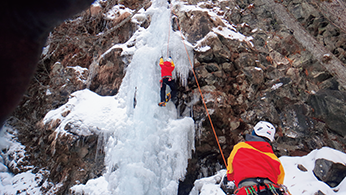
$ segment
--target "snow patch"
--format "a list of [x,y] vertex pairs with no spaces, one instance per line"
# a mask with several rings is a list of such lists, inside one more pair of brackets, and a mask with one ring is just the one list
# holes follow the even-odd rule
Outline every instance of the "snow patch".
[[199,179],[194,182],[194,186],[189,195],[225,195],[224,191],[220,188],[220,184],[225,176],[226,174],[226,170],[224,169],[218,172],[213,176]]
[[251,44],[252,37],[247,37],[240,33],[230,29],[231,28],[224,27],[218,26],[220,27],[214,27],[212,31],[228,39],[236,39],[240,41],[244,41],[249,43],[253,46],[252,42]]
[[121,108],[119,108],[119,102],[115,100],[115,98],[110,96],[102,97],[95,93],[87,89],[83,89],[85,90],[78,91],[71,94],[71,97],[67,103],[59,108],[51,111],[47,113],[43,120],[44,124],[48,123],[55,120],[60,120],[61,122],[55,131],[57,132],[57,136],[60,134],[68,134],[72,133],[80,135],[85,136],[91,135],[95,133],[98,134],[102,131],[107,131],[113,129],[113,125],[118,125],[113,123],[113,117],[117,117],[121,119],[125,118],[121,115],[126,112]]
[[84,72],[88,70],[87,68],[83,68],[79,66],[69,66],[66,68],[69,68],[74,69],[77,75],[78,80],[83,81],[81,82],[86,83],[87,79],[87,77],[86,79],[83,75]]
[[263,69],[259,67],[255,67],[255,70],[260,71]]
[[272,90],[276,90],[284,84],[282,83],[276,83],[278,84],[274,84],[271,88]]
[[47,88],[46,93],[47,96],[52,94],[52,92],[48,89]]
[[47,47],[43,47],[42,54],[43,55],[47,55],[48,51],[49,51],[50,45],[45,46]]
[[197,47],[195,50],[195,51],[200,52],[206,52],[212,48],[209,46],[203,46],[201,47]]
[[131,13],[134,11],[122,5],[115,5],[115,6],[105,14],[105,19],[108,20],[112,20],[124,13],[126,12]]

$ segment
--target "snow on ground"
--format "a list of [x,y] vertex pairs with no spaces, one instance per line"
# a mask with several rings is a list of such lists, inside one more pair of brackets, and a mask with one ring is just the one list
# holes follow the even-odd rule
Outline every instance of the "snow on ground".
[[105,14],[105,19],[110,20],[112,20],[124,13],[126,13],[124,12],[132,13],[132,10],[122,5],[117,5],[115,6]]
[[[202,8],[202,7],[211,2],[199,2],[197,6],[195,5],[184,5],[184,3],[183,2],[179,2],[176,7],[181,11],[187,12],[194,11],[198,11],[207,12],[208,14],[211,18],[213,20],[217,23],[222,23],[226,26],[224,27],[220,26],[216,27],[213,28],[211,32],[208,33],[205,37],[198,41],[197,42],[194,46],[195,50],[199,52],[205,52],[210,49],[210,46],[204,45],[203,43],[205,39],[215,36],[220,35],[227,39],[235,39],[246,43],[252,46],[254,46],[252,42],[253,38],[252,36],[248,37],[236,31],[236,29],[234,25],[229,23],[228,20],[227,20],[222,17],[218,15],[219,9],[217,8],[212,9]],[[247,24],[243,24],[241,25],[245,25]]]
[[[113,126],[121,126],[126,120],[125,109],[120,108],[116,110],[116,108],[120,107],[121,101],[116,101],[115,97],[102,97],[91,91],[87,89],[83,90],[77,91],[72,94],[68,102],[64,105],[58,108],[47,113],[43,121],[45,123],[55,120],[59,119],[62,123],[56,128],[57,136],[59,136],[59,134],[72,133],[85,136],[103,133],[110,129],[113,129]],[[68,123],[71,128],[68,132],[64,129]],[[114,123],[113,118],[117,118],[118,119],[117,123]],[[61,114],[69,112],[66,116]]]
[[[329,187],[328,185],[323,182],[318,180],[314,175],[313,171],[315,164],[316,159],[322,158],[338,163],[346,164],[346,154],[334,149],[327,147],[322,147],[324,148],[314,150],[305,156],[299,157],[294,157],[284,156],[280,157],[283,166],[285,171],[285,175],[284,184],[289,190],[292,195],[312,195],[316,194],[320,190],[323,194],[328,195],[342,195],[346,194],[346,179],[343,180],[339,185],[334,188]],[[216,175],[206,178],[202,178],[195,181],[194,187],[189,195],[226,195],[220,188],[221,182],[226,173],[226,169],[219,171]],[[298,169],[298,164],[302,165],[308,170],[304,172]]]
[[[25,153],[25,147],[16,140],[16,131],[11,127],[5,124],[0,131],[0,190],[0,194],[9,195],[16,194],[20,195],[33,194],[41,194],[40,187],[46,187],[54,185],[48,182],[43,176],[49,174],[47,171],[43,170],[36,171],[36,173],[32,173],[33,167],[27,166],[21,168],[29,170],[15,175],[12,173],[8,172],[8,169],[6,165],[13,167],[24,166],[22,165],[17,165],[24,161]],[[54,194],[56,189],[52,188],[48,193]]]
[[221,184],[222,180],[226,174],[226,169],[222,169],[224,170],[221,170],[213,176],[199,179],[195,181],[194,186],[190,193],[190,195],[225,195],[225,194],[221,188]]
[[[334,149],[326,147],[324,147],[318,150],[314,150],[307,155],[302,157],[287,157],[285,156],[280,158],[284,167],[286,175],[285,176],[285,184],[293,195],[298,194],[314,194],[319,190],[327,195],[346,194],[346,180],[344,179],[339,185],[334,188],[330,188],[326,183],[320,181],[314,176],[313,171],[315,164],[316,159],[322,158],[338,163],[346,164],[346,154]],[[298,163],[302,165],[309,171],[305,172],[300,171],[297,167]]]

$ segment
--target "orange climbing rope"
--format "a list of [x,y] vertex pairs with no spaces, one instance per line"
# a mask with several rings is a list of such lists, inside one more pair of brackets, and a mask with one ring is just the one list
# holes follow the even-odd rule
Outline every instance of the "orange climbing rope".
[[[188,51],[185,43],[184,38],[181,31],[180,26],[177,20],[177,26],[181,36],[183,44],[184,44],[185,50],[187,54],[192,71],[194,75],[195,80],[199,90],[202,100],[203,103],[207,113],[208,118],[210,122],[211,126],[212,129],[216,140],[221,154],[225,165],[227,168],[227,162],[224,156],[223,151],[220,145],[219,140],[214,127],[208,110],[199,84],[198,80],[193,67],[192,62],[188,53]],[[172,8],[171,9],[172,11]]]

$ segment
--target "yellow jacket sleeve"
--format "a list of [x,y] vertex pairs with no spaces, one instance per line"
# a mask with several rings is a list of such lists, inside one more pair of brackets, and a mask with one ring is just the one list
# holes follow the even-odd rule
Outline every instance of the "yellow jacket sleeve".
[[163,65],[164,60],[163,59],[161,56],[160,60],[159,65]]
[[227,160],[227,177],[229,181],[230,181],[234,180],[233,176],[232,172],[233,174],[233,165],[232,167],[234,157],[240,147],[244,142],[241,142],[239,143],[234,146],[232,151],[228,159]]
[[280,176],[279,174],[277,183],[279,184],[283,184],[285,173],[284,169],[281,163],[280,168]]

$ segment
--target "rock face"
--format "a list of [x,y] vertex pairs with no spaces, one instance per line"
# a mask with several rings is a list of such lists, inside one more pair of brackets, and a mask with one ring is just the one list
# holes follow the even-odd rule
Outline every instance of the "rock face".
[[[57,135],[54,131],[61,121],[52,121],[47,124],[43,124],[42,119],[49,110],[55,109],[66,103],[71,93],[87,88],[101,95],[116,95],[124,75],[125,64],[120,54],[122,49],[114,49],[103,55],[114,44],[126,42],[132,35],[136,28],[135,24],[128,22],[108,34],[106,30],[115,26],[114,20],[122,21],[127,18],[120,15],[110,18],[106,17],[108,11],[116,4],[112,1],[102,3],[98,7],[91,6],[91,8],[56,27],[49,37],[39,62],[37,72],[25,96],[8,123],[17,128],[19,140],[25,146],[29,156],[26,163],[35,166],[35,169],[45,168],[51,174],[46,174],[47,180],[55,184],[46,188],[42,187],[42,192],[47,192],[52,188],[57,188],[58,194],[68,194],[71,186],[81,183],[85,183],[89,179],[101,176],[104,168],[103,137],[96,134],[85,136],[74,134]],[[26,170],[26,169],[16,170],[15,174]],[[72,127],[65,126],[65,131]],[[125,9],[123,5],[118,9]],[[102,31],[106,35],[99,35]],[[62,115],[69,115],[68,111]],[[12,171],[18,168],[13,168]]]
[[[249,0],[217,1],[188,0],[187,3],[204,9],[191,11],[181,10],[179,6],[172,7],[182,31],[189,42],[195,46],[194,59],[194,69],[213,122],[223,153],[227,159],[235,143],[243,140],[244,135],[251,132],[252,127],[260,120],[272,121],[277,130],[276,141],[273,145],[275,153],[279,156],[283,155],[300,156],[323,146],[328,146],[345,152],[345,116],[346,108],[344,104],[346,97],[342,74],[343,68],[335,70],[334,65],[346,64],[345,51],[346,36],[343,24],[344,17],[335,17],[335,11],[345,10],[346,4],[342,1],[295,0],[289,1]],[[19,130],[19,140],[29,148],[30,158],[27,162],[38,167],[47,167],[51,172],[47,179],[57,184],[62,181],[63,185],[59,192],[63,194],[68,192],[69,187],[75,184],[77,180],[82,183],[102,173],[103,152],[98,150],[98,135],[83,136],[59,136],[55,138],[54,129],[59,121],[43,125],[41,120],[48,111],[64,104],[72,92],[87,88],[101,95],[115,95],[119,89],[126,65],[131,59],[120,57],[121,49],[114,49],[105,54],[112,45],[126,42],[136,30],[136,24],[128,22],[113,31],[109,31],[130,14],[114,14],[115,18],[106,18],[107,12],[116,4],[113,0],[101,3],[100,8],[93,8],[56,27],[49,38],[46,49],[41,58],[37,72],[25,97],[9,122]],[[184,181],[180,183],[179,194],[188,194],[196,178],[208,176],[225,167],[197,88],[196,81],[191,73],[186,86],[179,86],[179,98],[181,115],[191,108],[196,125],[196,149],[187,169],[187,174]],[[127,7],[134,9],[146,5],[144,1],[119,1],[119,10]],[[311,51],[305,37],[315,40],[315,47],[324,48]],[[289,18],[275,12],[275,5],[289,13]],[[145,28],[150,24],[150,17],[140,23]],[[223,33],[226,29],[234,33],[227,36]],[[200,49],[209,46],[206,50]]]
[[346,133],[344,128],[346,124],[345,125],[346,119],[344,114],[343,114],[346,109],[344,103],[346,99],[346,94],[344,91],[334,90],[320,90],[315,94],[311,95],[307,101],[307,102],[314,111],[310,114],[314,117],[325,122],[328,127],[332,130],[345,137]]
[[[277,129],[276,141],[273,145],[275,153],[279,156],[284,155],[304,155],[313,149],[328,146],[345,152],[345,144],[343,124],[345,109],[342,103],[344,99],[344,88],[338,76],[328,71],[328,58],[335,57],[344,64],[343,57],[339,55],[339,43],[345,41],[343,29],[335,24],[332,19],[319,9],[328,2],[310,1],[277,1],[268,6],[268,1],[250,0],[248,1],[228,1],[209,3],[198,3],[200,7],[217,10],[216,15],[222,16],[236,28],[237,32],[252,38],[253,45],[223,36],[204,36],[217,26],[212,22],[211,16],[193,13],[197,20],[209,21],[205,32],[199,31],[200,35],[189,34],[189,38],[203,36],[203,42],[212,48],[207,51],[202,52],[195,50],[195,70],[204,95],[210,100],[207,104],[208,109],[213,110],[211,118],[216,129],[224,155],[228,157],[234,144],[243,140],[243,135],[250,132],[252,127],[260,120],[266,120],[272,122]],[[187,194],[189,183],[193,182],[196,177],[208,176],[213,172],[221,167],[225,167],[222,159],[201,101],[194,104],[194,120],[203,122],[196,137],[196,153],[188,169],[189,174],[181,185],[180,194]],[[294,31],[287,18],[279,17],[272,7],[281,6],[291,14],[291,18],[302,31],[334,56],[325,55],[321,52],[310,52],[301,36]],[[180,92],[190,97],[196,92],[195,81],[191,80],[188,90],[184,89]],[[185,26],[186,33],[192,33]],[[340,3],[338,7],[343,7],[345,3]]]
[[[86,183],[89,179],[98,177],[102,175],[102,171],[104,168],[104,157],[102,136],[95,135],[83,136],[67,134],[65,135],[58,135],[53,130],[60,121],[52,121],[44,127],[43,124],[37,125],[42,127],[40,129],[41,134],[35,136],[40,138],[32,141],[29,143],[25,142],[26,145],[33,145],[26,151],[31,154],[30,158],[30,162],[38,167],[44,167],[50,171],[48,178],[53,184],[62,184],[59,190],[59,194],[69,194],[69,188],[76,184],[82,183]],[[44,189],[48,191],[50,189]]]

